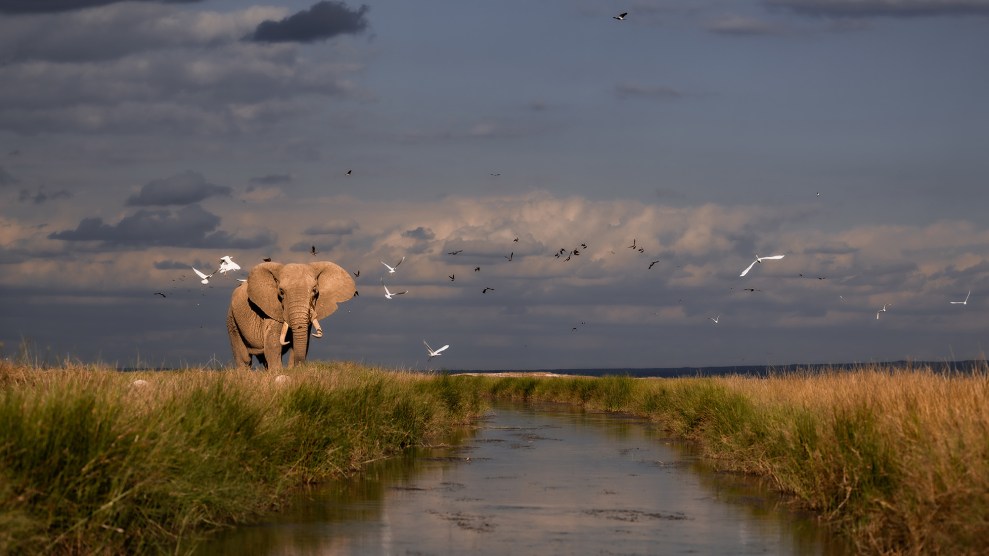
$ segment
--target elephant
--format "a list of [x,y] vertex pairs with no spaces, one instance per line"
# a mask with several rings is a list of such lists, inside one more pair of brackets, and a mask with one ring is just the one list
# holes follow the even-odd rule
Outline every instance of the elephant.
[[[266,369],[277,370],[282,369],[282,357],[288,352],[288,367],[304,362],[308,352],[310,334],[319,339],[324,335],[319,321],[333,313],[339,304],[355,297],[356,285],[349,272],[331,261],[317,261],[305,264],[268,262],[259,264],[252,268],[246,281],[233,290],[227,317],[227,325],[235,366],[250,369],[253,355]],[[290,339],[288,333],[291,328],[292,333]]]

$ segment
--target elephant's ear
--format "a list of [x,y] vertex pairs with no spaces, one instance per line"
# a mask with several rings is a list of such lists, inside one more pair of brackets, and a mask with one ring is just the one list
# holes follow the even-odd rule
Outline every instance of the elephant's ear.
[[338,265],[328,261],[309,263],[316,277],[319,295],[315,305],[316,318],[322,319],[335,311],[338,304],[352,299],[356,290],[356,285],[350,273]]
[[248,298],[264,312],[267,317],[281,321],[284,321],[282,306],[278,296],[278,276],[283,266],[281,263],[267,262],[255,266],[249,273],[247,281]]

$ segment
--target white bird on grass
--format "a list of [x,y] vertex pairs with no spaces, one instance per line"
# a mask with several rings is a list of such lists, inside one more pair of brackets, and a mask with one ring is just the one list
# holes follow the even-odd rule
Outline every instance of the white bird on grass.
[[743,270],[739,276],[743,277],[753,268],[755,264],[760,263],[765,260],[776,260],[781,259],[786,255],[775,255],[771,256],[761,257],[757,256],[755,261],[754,261],[747,267]]
[[192,268],[197,275],[201,278],[201,283],[204,284],[208,284],[209,282],[209,278],[211,278],[212,277],[214,273],[209,274],[205,274],[194,267],[192,267]]
[[384,286],[385,294],[386,299],[391,299],[395,296],[400,295],[407,293],[408,293],[407,290],[393,293],[389,291],[386,285],[382,285]]
[[225,256],[220,258],[221,264],[217,271],[222,274],[231,271],[240,270],[241,268],[238,264],[234,262],[230,256]]
[[970,290],[963,301],[950,301],[950,304],[957,304],[966,305],[971,293],[971,291]]
[[445,350],[449,348],[449,345],[445,345],[435,350],[434,351],[424,339],[423,342],[427,348],[429,357],[431,359],[440,355]]
[[393,267],[382,261],[380,262],[387,268],[389,273],[395,273],[397,268],[405,259],[404,255],[401,260]]

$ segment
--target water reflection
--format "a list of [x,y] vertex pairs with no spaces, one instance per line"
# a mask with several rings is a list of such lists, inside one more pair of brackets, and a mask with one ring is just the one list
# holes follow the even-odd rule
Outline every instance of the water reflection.
[[572,411],[557,407],[532,408],[497,406],[478,432],[453,449],[425,451],[372,465],[360,478],[333,483],[302,494],[288,510],[259,525],[234,529],[199,547],[199,554],[480,554],[675,554],[679,553],[784,554],[851,554],[847,545],[830,538],[811,521],[789,512],[774,494],[758,489],[749,478],[712,472],[688,447],[665,437],[660,429],[644,420]]

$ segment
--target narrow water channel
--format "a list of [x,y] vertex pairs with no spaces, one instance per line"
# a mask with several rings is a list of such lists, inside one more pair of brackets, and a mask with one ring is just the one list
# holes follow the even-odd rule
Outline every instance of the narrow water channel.
[[454,448],[423,452],[374,464],[361,477],[329,484],[302,494],[284,511],[259,524],[226,531],[199,547],[198,554],[312,555],[607,554],[774,554],[827,555],[852,554],[851,548],[816,525],[813,519],[790,511],[778,496],[745,477],[713,472],[688,447],[667,438],[659,427],[641,419],[575,411],[555,406],[530,407],[497,405],[476,433]]

